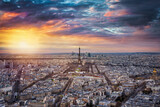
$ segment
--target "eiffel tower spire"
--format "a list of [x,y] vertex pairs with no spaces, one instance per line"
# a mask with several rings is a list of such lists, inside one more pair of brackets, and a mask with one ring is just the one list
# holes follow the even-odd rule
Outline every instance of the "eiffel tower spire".
[[81,56],[80,52],[80,48],[79,46],[79,50],[78,59],[78,63],[81,63]]

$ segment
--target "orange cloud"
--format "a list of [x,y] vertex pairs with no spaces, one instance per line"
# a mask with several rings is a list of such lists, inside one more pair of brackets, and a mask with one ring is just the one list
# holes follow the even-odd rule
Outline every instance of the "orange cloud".
[[106,0],[106,2],[119,2],[119,0]]
[[120,9],[122,10],[110,11],[106,12],[104,16],[109,17],[118,17],[130,14],[124,9]]
[[[127,52],[154,51],[159,51],[157,47],[152,47],[152,41],[148,42],[149,41],[144,41],[143,38],[138,35],[138,34],[142,34],[143,32],[139,30],[134,33],[136,36],[133,35],[129,37],[118,37],[120,38],[104,37],[106,38],[90,35],[60,35],[56,34],[48,35],[48,33],[44,31],[42,33],[42,27],[38,28],[32,27],[30,25],[30,29],[25,29],[20,28],[7,30],[4,31],[0,30],[0,42],[3,43],[3,47],[7,50],[0,50],[2,54],[3,53],[50,53],[69,52],[76,51],[79,46],[81,46],[83,50],[84,49],[90,52]],[[151,45],[148,45],[148,43],[151,43]]]
[[[46,22],[48,23],[41,26],[43,27],[41,27],[42,31],[47,32],[54,32],[66,30],[68,29],[67,25],[63,24],[54,24],[56,25],[48,24],[49,23],[51,22]],[[59,22],[58,21],[58,23],[59,23]]]
[[48,21],[44,24],[41,26],[41,30],[45,32],[54,32],[68,30],[74,28],[80,27],[80,25],[76,25],[76,24],[72,26],[71,26],[67,24],[62,20],[50,20]]
[[148,29],[152,26],[148,25],[143,28]]
[[0,18],[2,20],[9,20],[13,18],[18,16],[25,17],[25,13],[21,13],[11,12],[7,12],[3,13],[3,14]]

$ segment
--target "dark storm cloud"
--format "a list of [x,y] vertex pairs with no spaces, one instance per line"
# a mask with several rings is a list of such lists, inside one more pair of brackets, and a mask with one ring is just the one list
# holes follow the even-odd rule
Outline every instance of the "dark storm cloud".
[[84,31],[88,31],[89,29],[85,27],[77,27],[79,28],[74,28],[68,31],[65,31],[65,34],[70,34],[68,35],[78,33],[80,34],[84,32]]
[[[155,24],[154,21],[157,21],[159,24],[160,16],[160,1],[156,0],[120,0],[117,2],[119,0],[62,0],[24,0],[19,0],[19,2],[15,3],[0,3],[0,11],[7,12],[25,13],[27,15],[23,18],[19,16],[15,17],[6,21],[1,21],[0,24],[0,28],[5,28],[17,26],[26,25],[43,26],[44,23],[50,20],[64,19],[62,20],[64,20],[63,24],[67,24],[67,25],[71,26],[71,28],[66,30],[67,29],[60,31],[53,32],[49,32],[50,34],[54,33],[59,34],[71,35],[75,34],[80,35],[88,35],[86,34],[104,37],[115,36],[125,36],[132,35],[136,30],[137,29],[135,28],[144,30],[144,32],[149,33],[145,35],[152,37],[153,36],[159,38],[159,34],[160,34],[159,30],[160,26]],[[124,13],[116,16],[116,14],[111,17],[105,16],[106,11],[110,11],[117,12],[115,11],[120,10],[122,9],[126,10],[128,14],[127,15],[123,15]],[[149,29],[145,30],[145,26],[146,26],[149,25],[150,27]],[[72,25],[77,25],[78,27],[74,27],[72,28]],[[115,8],[110,8],[112,4]],[[134,28],[131,27],[136,27]]]
[[[48,0],[28,0],[22,1],[24,0],[19,0],[19,1],[15,3],[9,2],[1,2],[0,5],[0,11],[6,12],[10,12],[23,13],[21,12],[28,14],[23,18],[15,17],[9,20],[1,22],[1,27],[8,27],[14,25],[14,26],[20,23],[20,22],[24,23],[33,24],[37,23],[40,21],[45,21],[57,19],[68,19],[84,17],[89,17],[88,13],[86,12],[84,12],[84,10],[90,8],[88,7],[93,6],[97,7],[97,10],[101,10],[105,9],[105,6],[104,1],[106,0],[101,0],[103,1],[97,3],[101,3],[102,2],[104,4],[99,5],[95,2],[91,0],[86,0],[86,2],[79,0],[79,2],[71,0],[56,0],[52,1]],[[36,2],[37,1],[39,2]]]
[[74,15],[73,15],[69,13],[65,13],[57,14],[59,13],[55,14],[54,14],[50,12],[46,13],[44,13],[37,15],[36,14],[36,19],[39,20],[46,21],[54,19],[58,19],[69,18],[74,18]]
[[158,40],[159,38],[159,44],[160,42],[160,29],[159,31],[160,27],[160,20],[155,20],[157,21],[153,21],[150,25],[150,29],[146,30],[147,34],[149,35],[149,39],[157,39]]
[[94,28],[88,27],[76,27],[78,28],[74,28],[67,30],[60,31],[47,33],[50,35],[58,34],[59,35],[66,35],[64,36],[70,35],[68,36],[73,35],[80,36],[84,36],[84,37],[88,35],[91,37],[101,37],[105,39],[106,38],[110,37],[114,37],[117,35],[110,33],[110,32],[106,30],[105,32],[105,30],[101,31],[98,31],[98,28],[94,30],[92,29]]
[[12,18],[12,19],[0,22],[0,28],[4,28],[17,27],[19,26],[33,24],[34,22],[34,24],[38,22],[38,20],[37,20],[33,18],[33,19],[26,17],[23,19],[19,17],[14,17],[16,18]]
[[[70,1],[73,1],[71,0],[65,0],[69,2],[63,2],[63,0],[52,1],[48,0],[38,0],[41,1],[46,1],[42,3],[41,2],[37,4],[32,1],[37,1],[35,0],[27,0],[25,1],[19,0],[19,2],[14,3],[16,4],[10,3],[1,3],[0,6],[1,7],[0,10],[8,11],[21,12],[26,12],[33,13],[37,12],[37,14],[38,14],[43,11],[43,13],[44,13],[48,14],[49,12],[56,13],[61,13],[65,14],[64,13],[68,14],[72,12],[72,13],[77,13],[80,9],[80,11],[88,8],[93,5],[97,5],[96,7],[99,7],[99,9],[103,8],[104,10],[104,6],[101,6],[96,4],[96,2],[89,0],[84,2],[83,1],[75,3]],[[76,10],[76,11],[73,12],[74,11],[68,11],[69,8],[72,8]],[[51,8],[57,8],[57,11],[51,10],[48,9]],[[103,1],[105,0],[101,0]]]
[[117,20],[121,21],[126,24],[133,26],[142,26],[147,25],[151,22],[156,19],[158,14],[159,14],[160,5],[160,1],[158,0],[119,0],[121,1],[115,4],[116,5],[121,5],[126,8],[129,13],[131,13],[131,16],[125,17],[121,17]]

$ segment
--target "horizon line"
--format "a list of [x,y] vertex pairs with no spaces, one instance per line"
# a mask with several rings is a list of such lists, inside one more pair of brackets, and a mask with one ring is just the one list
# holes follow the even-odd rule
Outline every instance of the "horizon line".
[[[85,53],[98,54],[137,54],[135,53],[139,54],[137,53],[148,54],[160,54],[160,52],[81,52],[84,54]],[[45,55],[49,54],[47,55],[56,54],[72,54],[72,52],[61,52],[59,53],[0,53],[0,55],[24,55],[22,54],[27,55],[39,55],[37,54],[41,55]],[[75,54],[79,52],[74,52]]]

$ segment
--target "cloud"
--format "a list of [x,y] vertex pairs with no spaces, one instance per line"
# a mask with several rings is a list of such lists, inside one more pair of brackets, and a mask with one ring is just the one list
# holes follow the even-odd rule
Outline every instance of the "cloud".
[[119,10],[113,11],[114,10],[110,11],[107,11],[104,16],[109,17],[119,17],[124,16],[130,14],[124,9]]
[[[160,2],[156,0],[38,0],[39,2],[35,0],[27,0],[23,1],[19,0],[20,1],[14,3],[10,2],[5,3],[0,1],[0,30],[17,28],[21,28],[30,29],[31,27],[36,28],[50,37],[64,37],[68,38],[73,37],[96,38],[100,38],[106,40],[102,42],[110,42],[108,40],[124,45],[127,44],[128,46],[133,45],[139,44],[141,47],[143,44],[147,47],[147,43],[153,44],[155,46],[159,46],[158,42],[160,39],[160,30],[159,32],[160,26]],[[102,44],[96,42],[95,45],[98,46],[106,46],[109,44]],[[80,45],[88,45],[86,43]]]
[[158,13],[159,15],[160,1],[154,0],[120,0],[119,2],[114,5],[121,5],[129,11],[129,13],[130,13],[132,14],[128,17],[123,17],[118,19],[118,21],[122,21],[122,22],[127,24],[131,26],[143,26],[147,25],[154,20],[156,20]]

